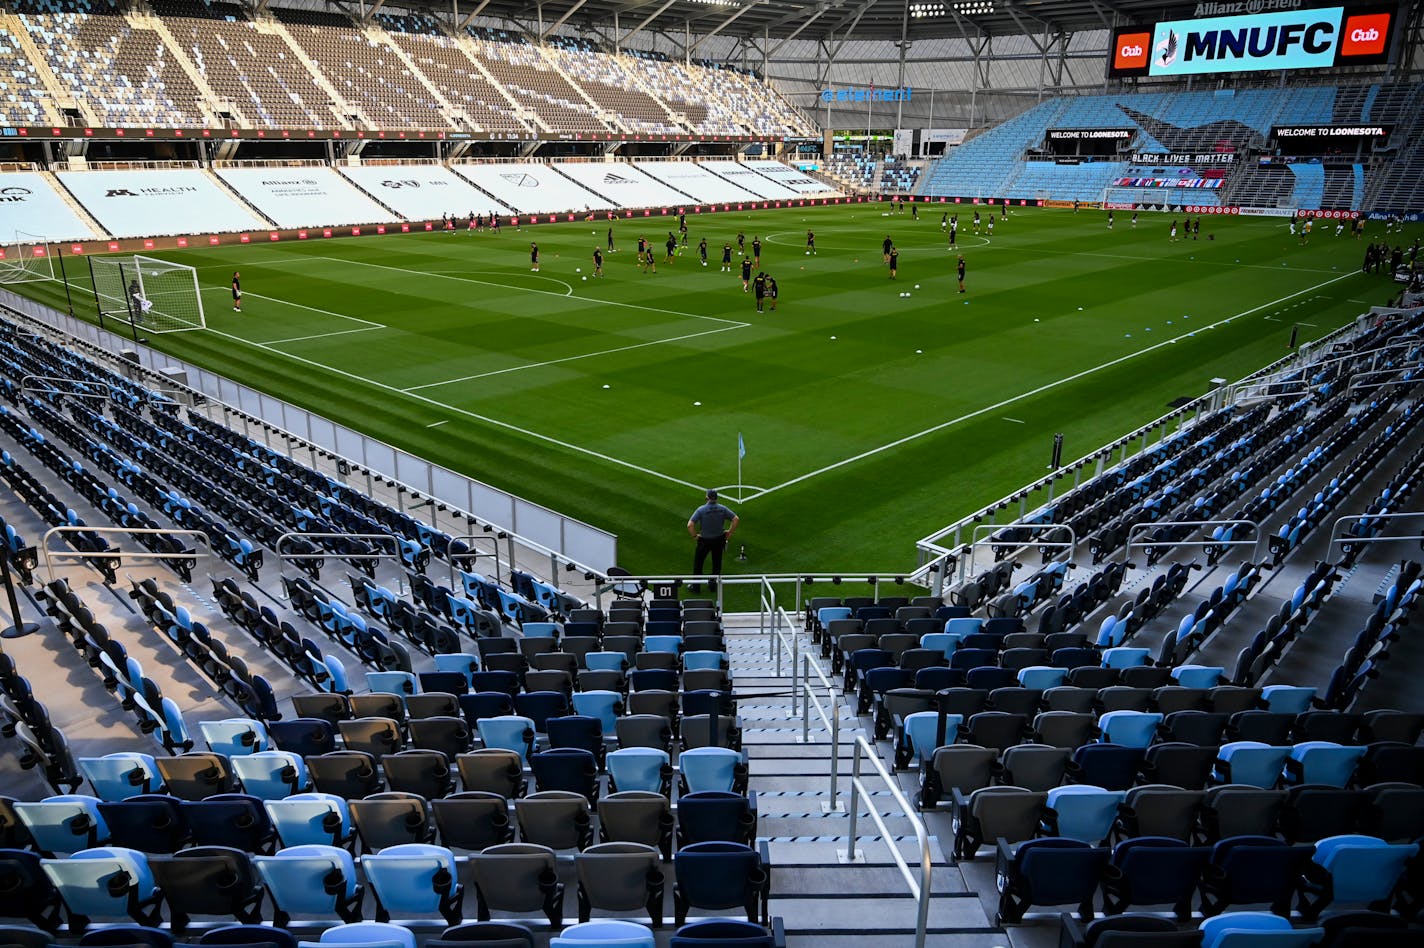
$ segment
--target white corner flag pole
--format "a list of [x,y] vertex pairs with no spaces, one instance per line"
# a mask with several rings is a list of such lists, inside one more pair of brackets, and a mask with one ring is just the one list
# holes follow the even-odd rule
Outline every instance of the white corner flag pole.
[[742,492],[743,488],[742,471],[742,460],[746,453],[742,435],[739,431],[738,438],[738,503],[742,503]]

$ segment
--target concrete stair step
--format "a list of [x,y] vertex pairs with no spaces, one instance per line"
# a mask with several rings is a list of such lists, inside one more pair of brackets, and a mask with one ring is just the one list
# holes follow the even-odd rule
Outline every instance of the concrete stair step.
[[[793,872],[773,874],[773,898],[803,896],[836,895],[853,892],[858,896],[891,898],[904,897],[908,891],[903,876],[896,866],[874,866],[848,865],[833,867],[800,867]],[[943,894],[958,894],[967,891],[961,874],[951,866],[932,869],[932,893],[936,896]]]
[[[846,837],[842,835],[827,835],[794,839],[763,835],[759,837],[767,842],[773,867],[809,866],[836,867],[842,865],[841,858],[846,851]],[[889,844],[879,835],[860,835],[857,841],[857,854],[864,861],[856,863],[856,867],[873,866],[894,866],[889,846],[894,845],[912,868],[919,865],[921,856],[917,841],[913,833],[902,836],[893,836]],[[929,839],[932,866],[944,866],[949,864],[936,838]]]
[[[830,894],[823,898],[774,898],[771,903],[771,912],[781,917],[788,933],[834,932],[850,935],[859,933],[862,938],[878,944],[877,931],[914,932],[918,905],[906,892],[904,898],[854,897],[845,892]],[[999,930],[985,912],[978,898],[971,893],[937,896],[930,900],[928,926],[942,936],[965,931],[988,934]],[[867,925],[867,920],[874,921],[874,927]]]

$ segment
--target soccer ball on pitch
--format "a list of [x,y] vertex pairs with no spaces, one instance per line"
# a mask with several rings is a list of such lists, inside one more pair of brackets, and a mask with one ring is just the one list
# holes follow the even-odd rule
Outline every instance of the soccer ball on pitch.
[[580,277],[582,281],[587,281],[587,276]]

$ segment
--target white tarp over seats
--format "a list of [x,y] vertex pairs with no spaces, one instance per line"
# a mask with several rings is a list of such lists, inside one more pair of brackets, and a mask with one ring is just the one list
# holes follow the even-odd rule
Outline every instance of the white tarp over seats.
[[82,205],[115,237],[138,237],[269,229],[268,225],[197,169],[168,170],[58,172],[58,177]]
[[589,209],[605,209],[611,206],[606,200],[579,186],[560,173],[541,163],[494,163],[490,164],[461,164],[452,166],[456,173],[466,178],[504,204],[513,212],[522,214],[560,212]]
[[295,167],[223,168],[216,173],[246,200],[282,228],[318,227],[392,222],[397,218],[328,167]]
[[614,202],[617,206],[626,208],[683,206],[697,201],[664,184],[660,183],[627,162],[593,162],[587,163],[571,162],[558,165],[560,170],[590,189]]
[[801,196],[798,192],[775,182],[753,170],[745,163],[733,161],[706,161],[701,163],[704,168],[761,198],[775,200],[793,199]]
[[508,214],[510,210],[443,166],[422,164],[391,166],[348,166],[337,168],[345,176],[408,220],[434,220],[448,214],[464,219],[471,213],[483,216],[493,213]]
[[32,172],[0,172],[0,243],[8,245],[16,241],[18,231],[24,240],[40,236],[50,241],[69,240],[87,240],[103,236],[94,232],[69,206],[45,176]]
[[752,169],[800,195],[839,196],[843,193],[808,176],[797,169],[780,162],[767,160],[755,160],[745,162]]
[[687,194],[700,203],[740,202],[758,200],[758,196],[712,173],[697,163],[682,161],[655,161],[651,162],[634,162],[635,166],[647,174]]

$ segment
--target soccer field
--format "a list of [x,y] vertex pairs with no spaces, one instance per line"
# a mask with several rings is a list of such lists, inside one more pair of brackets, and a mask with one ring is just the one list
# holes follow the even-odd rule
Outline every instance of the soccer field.
[[[1308,247],[1289,236],[1285,220],[1203,217],[1200,240],[1168,241],[1168,215],[1118,212],[1111,231],[1101,211],[1019,209],[976,237],[970,207],[958,207],[968,293],[959,294],[938,207],[888,216],[882,204],[690,216],[690,245],[673,263],[664,262],[663,243],[675,217],[619,220],[603,279],[592,278],[592,250],[605,245],[606,222],[545,225],[493,234],[441,233],[226,247],[157,255],[198,268],[209,329],[149,337],[150,344],[343,422],[399,447],[619,534],[620,564],[636,571],[681,572],[692,566],[685,522],[707,486],[717,487],[742,518],[748,562],[729,556],[728,571],[907,570],[915,539],[1043,474],[1054,431],[1065,434],[1064,459],[1073,459],[1164,413],[1173,400],[1202,394],[1213,376],[1235,379],[1285,354],[1293,326],[1304,343],[1398,293],[1388,278],[1359,273],[1364,244],[1319,225]],[[779,310],[758,314],[737,273],[718,272],[722,245],[762,240],[762,267],[780,286]],[[657,274],[639,272],[632,249],[640,233],[657,247]],[[62,307],[63,287],[49,282],[16,288]],[[891,282],[880,253],[887,235],[899,247],[899,280]],[[232,313],[227,284],[241,270],[244,311]],[[529,241],[540,243],[541,272],[530,272]],[[76,289],[76,314],[93,317],[93,304]],[[696,246],[707,238],[710,265],[698,265]],[[806,229],[815,230],[818,255],[805,254]],[[738,480],[738,435],[746,450]],[[1414,241],[1417,227],[1390,243]]]

